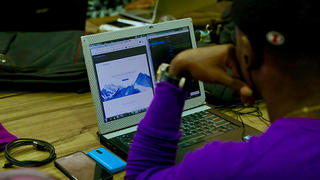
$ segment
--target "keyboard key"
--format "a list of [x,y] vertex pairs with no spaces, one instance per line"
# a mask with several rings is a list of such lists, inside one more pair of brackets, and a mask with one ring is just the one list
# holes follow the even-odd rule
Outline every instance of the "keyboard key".
[[201,142],[205,141],[204,140],[205,135],[202,135],[189,139],[186,141],[179,143],[180,148],[181,147],[185,147]]
[[187,141],[189,141],[191,139],[195,139],[203,137],[203,134],[199,133],[195,134],[192,134],[191,136],[191,134],[186,136],[182,136],[180,139],[180,142]]
[[215,125],[217,128],[220,127],[225,126],[231,123],[226,121],[225,121],[221,121],[217,123],[215,123]]

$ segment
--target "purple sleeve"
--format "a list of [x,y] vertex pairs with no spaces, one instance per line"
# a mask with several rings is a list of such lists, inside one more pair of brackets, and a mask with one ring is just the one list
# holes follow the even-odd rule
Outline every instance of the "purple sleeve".
[[319,155],[320,150],[317,144],[320,139],[320,120],[301,118],[283,118],[273,123],[268,130],[259,137],[253,137],[247,142],[224,142],[216,141],[208,143],[199,149],[188,153],[180,164],[175,164],[176,153],[178,148],[177,144],[181,135],[179,129],[184,102],[185,93],[180,89],[168,83],[159,83],[156,89],[155,96],[145,116],[140,123],[129,152],[125,179],[139,179],[168,180],[172,179],[177,180],[202,179],[308,179],[319,179]]
[[13,140],[17,139],[17,137],[13,135],[6,130],[0,122],[0,150],[3,150],[5,148],[6,144],[12,141]]
[[[201,149],[188,154],[182,163],[176,165],[175,162],[176,153],[178,148],[177,144],[181,135],[179,128],[185,99],[185,93],[180,89],[168,83],[159,83],[156,89],[154,98],[145,116],[140,123],[129,152],[127,163],[126,174],[125,179],[142,179],[144,180],[149,178],[154,179],[198,179],[200,173],[203,178],[221,177],[221,172],[223,175],[223,167],[217,167],[219,170],[215,177],[212,168],[214,169],[216,164],[215,162],[225,162],[231,165],[233,164],[229,160],[233,159],[234,156],[238,156],[237,151],[242,151],[242,146],[235,143],[225,143],[215,142],[207,145]],[[247,157],[243,156],[237,163],[241,163]],[[214,150],[218,153],[215,156],[213,152]]]
[[181,135],[179,130],[182,112],[185,98],[185,94],[182,89],[180,89],[166,82],[162,82],[157,85],[155,92],[155,96],[144,118],[140,122],[128,155],[128,162],[126,170],[126,179],[136,179],[140,174],[140,178],[145,179],[141,175],[141,173],[155,169],[168,167],[175,164],[175,160],[176,152],[178,147],[177,144]]

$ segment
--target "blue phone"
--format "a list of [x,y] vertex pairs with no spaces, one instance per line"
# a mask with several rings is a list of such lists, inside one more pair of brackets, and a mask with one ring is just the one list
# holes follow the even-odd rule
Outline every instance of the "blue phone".
[[126,162],[122,160],[118,157],[104,148],[98,148],[87,152],[87,155],[103,166],[107,169],[112,173],[115,173],[124,170],[126,166]]

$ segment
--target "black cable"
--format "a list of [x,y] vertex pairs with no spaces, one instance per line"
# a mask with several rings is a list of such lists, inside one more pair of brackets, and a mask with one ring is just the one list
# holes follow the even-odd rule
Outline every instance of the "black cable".
[[[55,149],[51,144],[45,141],[33,139],[25,138],[22,138],[11,141],[5,147],[5,151],[4,153],[6,158],[8,162],[4,164],[3,168],[8,168],[14,165],[22,167],[34,167],[43,165],[51,162],[52,161],[56,158]],[[24,146],[26,145],[33,145],[33,147],[37,150],[42,151],[46,151],[50,153],[50,156],[46,159],[39,161],[31,160],[23,161],[19,161],[11,156],[10,153],[11,150],[18,147]]]
[[[238,114],[240,115],[250,115],[256,117],[263,123],[267,126],[271,125],[270,124],[270,120],[267,119],[263,117],[263,115],[258,105],[264,101],[258,100],[257,100],[255,104],[256,105],[246,106],[241,103],[232,105],[224,106],[216,106],[216,109],[223,109],[223,110],[228,112],[228,111],[234,114],[240,113]],[[246,110],[244,113],[243,110]],[[249,110],[251,111],[248,111]]]
[[238,104],[229,105],[225,106],[216,106],[216,109],[221,109],[226,112],[230,112],[236,115],[236,119],[241,122],[241,124],[243,128],[242,133],[242,139],[243,141],[247,141],[247,140],[245,136],[245,125],[242,117],[243,115],[247,115],[256,117],[263,123],[267,126],[271,125],[270,124],[270,121],[263,117],[263,115],[259,107],[259,104],[263,101],[256,101],[255,105],[253,105],[247,106],[240,103]]

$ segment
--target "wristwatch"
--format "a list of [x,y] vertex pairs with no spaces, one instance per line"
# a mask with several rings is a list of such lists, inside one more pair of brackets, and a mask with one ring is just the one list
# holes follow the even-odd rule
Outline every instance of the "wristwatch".
[[159,67],[156,74],[156,80],[157,82],[161,82],[163,81],[168,82],[178,87],[179,88],[184,88],[186,82],[186,78],[184,77],[177,77],[168,73],[168,72],[170,65],[166,63],[162,63]]

